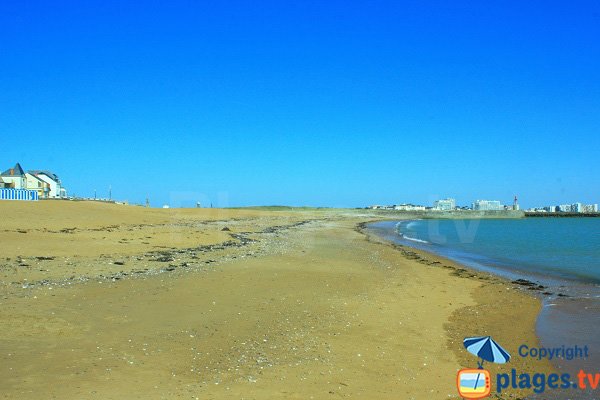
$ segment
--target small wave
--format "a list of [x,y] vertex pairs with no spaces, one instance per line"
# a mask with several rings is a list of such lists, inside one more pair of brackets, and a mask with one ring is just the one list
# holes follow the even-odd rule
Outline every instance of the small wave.
[[406,220],[400,221],[395,225],[395,229],[397,233],[402,237],[403,231],[408,231],[413,230],[413,227],[422,219],[418,219],[414,220]]
[[403,238],[403,239],[415,242],[427,244],[430,244],[430,242],[416,238],[412,238],[402,234],[399,235]]
[[416,225],[418,224],[420,220],[414,220],[416,221],[412,221],[407,224],[405,228],[410,230],[411,229]]

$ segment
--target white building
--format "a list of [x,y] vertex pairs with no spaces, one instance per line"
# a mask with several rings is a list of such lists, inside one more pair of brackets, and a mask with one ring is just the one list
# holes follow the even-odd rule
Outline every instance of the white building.
[[26,178],[26,185],[28,190],[34,190],[38,192],[38,198],[49,198],[50,185],[39,177],[28,172],[25,174]]
[[406,211],[423,211],[425,210],[425,206],[416,205],[410,204],[402,204],[398,205],[395,205],[394,208],[395,210]]
[[583,212],[583,204],[578,202],[577,203],[573,203],[571,206],[571,212],[574,212],[579,213]]
[[47,184],[49,186],[45,192],[43,197],[48,198],[63,198],[67,197],[66,189],[62,187],[62,184],[60,180],[57,175],[49,171],[35,170],[31,170],[27,172],[32,175],[33,175]]
[[543,208],[546,212],[555,212],[556,210],[556,206],[547,206]]
[[472,205],[472,209],[478,211],[496,211],[503,210],[504,208],[500,201],[492,200],[476,200]]
[[559,205],[558,207],[558,211],[563,212],[571,212],[571,205]]
[[590,204],[588,205],[584,205],[584,212],[589,213],[597,213],[598,211],[598,204]]
[[7,170],[3,172],[0,176],[4,183],[4,187],[8,188],[21,189],[26,189],[27,186],[25,172],[18,162],[14,167]]
[[456,204],[455,199],[451,198],[445,198],[447,199],[443,199],[435,201],[433,207],[434,209],[442,211],[451,211],[455,209],[456,208]]

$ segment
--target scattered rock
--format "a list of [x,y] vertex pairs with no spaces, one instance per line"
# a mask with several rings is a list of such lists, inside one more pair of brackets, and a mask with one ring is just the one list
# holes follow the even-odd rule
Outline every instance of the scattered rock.
[[162,255],[164,256],[160,256],[154,259],[154,261],[163,262],[170,262],[174,261],[174,258],[170,256],[166,255]]
[[525,279],[518,279],[511,282],[511,283],[523,286],[535,286],[537,285],[533,282]]

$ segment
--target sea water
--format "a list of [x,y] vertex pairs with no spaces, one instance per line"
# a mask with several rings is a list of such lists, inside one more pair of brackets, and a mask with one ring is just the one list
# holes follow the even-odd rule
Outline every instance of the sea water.
[[594,284],[600,283],[600,218],[547,218],[459,220],[428,220],[404,221],[396,224],[396,230],[400,238],[421,245],[420,247],[471,264],[481,264],[481,267],[499,267],[505,271],[542,277],[581,281]]

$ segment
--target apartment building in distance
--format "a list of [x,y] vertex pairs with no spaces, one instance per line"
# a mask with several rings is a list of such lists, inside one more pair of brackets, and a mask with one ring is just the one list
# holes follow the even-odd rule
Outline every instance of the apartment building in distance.
[[435,210],[442,211],[452,211],[456,209],[456,203],[455,199],[451,198],[445,198],[447,199],[436,200],[433,205],[433,209]]
[[504,210],[504,206],[499,202],[501,201],[493,200],[474,200],[476,201],[472,203],[472,210],[479,211],[497,211]]

